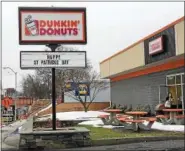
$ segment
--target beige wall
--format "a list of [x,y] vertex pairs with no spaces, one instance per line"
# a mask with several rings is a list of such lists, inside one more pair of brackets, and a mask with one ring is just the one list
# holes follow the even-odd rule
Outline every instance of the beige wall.
[[116,74],[127,70],[132,69],[137,67],[142,66],[145,64],[144,57],[144,46],[143,42],[141,43],[140,43],[126,51],[110,59],[110,75]]
[[184,21],[181,22],[175,25],[176,39],[176,55],[179,55],[184,53]]
[[100,71],[101,77],[106,77],[110,75],[110,60],[108,60],[106,61],[101,64],[100,65]]
[[142,41],[141,43],[140,43],[129,49],[124,52],[123,52],[118,55],[117,55],[106,61],[101,64],[100,63],[101,76],[102,78],[105,77],[113,75],[113,74],[117,74],[124,71],[135,68],[141,66],[143,66],[145,64],[144,57],[144,45]]

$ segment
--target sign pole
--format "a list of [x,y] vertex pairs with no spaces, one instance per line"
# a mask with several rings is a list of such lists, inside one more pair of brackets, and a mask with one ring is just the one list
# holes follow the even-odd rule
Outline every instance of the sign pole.
[[[53,130],[56,130],[56,93],[55,78],[55,68],[52,68],[52,126]],[[52,52],[55,52],[56,48],[60,45],[56,44],[50,44],[46,46],[50,48]]]
[[53,130],[56,130],[56,102],[55,97],[56,99],[55,92],[55,68],[52,68],[52,124]]

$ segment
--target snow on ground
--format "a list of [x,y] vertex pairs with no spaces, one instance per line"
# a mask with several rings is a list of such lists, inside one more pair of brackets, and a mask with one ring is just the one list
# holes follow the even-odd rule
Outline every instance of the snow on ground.
[[[171,131],[184,132],[185,128],[184,125],[163,125],[163,124],[158,122],[154,122],[154,123],[151,128],[157,130],[167,131]],[[149,123],[147,122],[143,123],[146,125]]]
[[14,127],[15,126],[24,124],[26,121],[25,119],[23,120],[19,121],[21,120],[16,121],[11,124],[7,125],[9,127]]
[[[154,122],[154,123],[151,128],[151,129],[158,130],[167,131],[171,131],[184,132],[185,127],[183,126],[185,125],[163,125],[163,124],[158,122]],[[94,121],[86,121],[79,124],[80,125],[91,125],[95,127],[101,127],[111,129],[116,128],[120,128],[125,126],[117,126],[107,125],[103,125],[103,122],[100,120],[96,120]],[[144,121],[144,125],[147,125],[148,124],[147,120],[145,123]]]
[[[96,118],[100,115],[104,114],[109,115],[109,113],[107,113],[100,111],[90,111],[86,112],[80,111],[76,111],[72,112],[61,112],[56,114],[57,118],[60,120],[84,120],[84,122],[82,122],[78,125],[90,125],[96,127],[110,128],[109,129],[120,127],[121,126],[104,125],[100,118]],[[163,124],[158,122],[154,122],[154,123],[151,128],[156,130],[169,131],[175,131],[184,132],[184,125],[163,125]],[[48,118],[52,119],[52,115],[50,114],[49,113],[48,117],[43,117],[38,120],[47,120]],[[149,122],[144,122],[145,125],[149,124],[147,123]],[[121,127],[123,127],[122,125]]]
[[124,128],[124,126],[117,126],[109,125],[105,125],[101,127],[109,129],[120,128]]
[[[108,115],[110,114],[108,113],[97,111],[90,111],[86,112],[82,111],[74,111],[72,112],[62,112],[56,113],[56,118],[60,120],[86,120],[84,121],[89,120],[99,120],[99,118],[97,118],[98,116],[103,114]],[[52,119],[52,115],[50,114],[49,113],[47,117],[42,117],[38,119],[41,120],[46,120],[50,118],[51,119]]]
[[103,126],[104,125],[101,119],[97,118],[99,119],[89,121],[85,121],[78,124],[81,125],[90,125],[95,127],[99,126]]

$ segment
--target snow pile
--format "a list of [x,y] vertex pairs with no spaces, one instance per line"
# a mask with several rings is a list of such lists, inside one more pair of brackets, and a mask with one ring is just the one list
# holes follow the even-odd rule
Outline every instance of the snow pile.
[[46,115],[48,116],[42,116],[41,118],[37,118],[36,121],[48,121],[46,120],[51,119],[50,116],[51,115]]
[[[184,132],[185,128],[184,125],[162,125],[164,124],[157,122],[153,122],[155,123],[151,126],[151,130],[152,129],[156,130],[169,131]],[[79,124],[80,125],[90,125],[96,127],[101,127],[111,129],[118,128],[122,128],[125,126],[117,126],[107,125],[103,125],[103,122],[100,120],[97,120],[93,121],[86,121]],[[144,125],[148,125],[148,124],[147,120],[145,123],[144,121]]]
[[9,127],[13,127],[21,125],[25,123],[27,121],[25,119],[23,120],[20,121],[20,120],[8,125]]
[[[98,117],[98,116],[103,114],[108,115],[110,114],[108,113],[96,111],[90,111],[86,112],[82,111],[75,111],[73,112],[62,112],[56,113],[56,118],[59,120],[76,120],[93,121],[91,120],[95,121],[100,119],[96,117]],[[52,115],[50,114],[49,113],[47,117],[40,117],[39,120],[43,120],[52,119]]]
[[[102,112],[98,111],[90,111],[86,112],[82,111],[76,111],[72,112],[61,112],[56,114],[57,119],[62,120],[80,120],[85,121],[78,124],[81,125],[90,125],[96,127],[100,127],[107,128],[111,129],[119,127],[119,128],[124,126],[120,126],[104,125],[103,122],[102,123],[101,119],[97,118],[98,116],[103,114],[104,115],[109,115],[109,113]],[[158,122],[154,122],[151,128],[152,129],[166,131],[171,131],[184,132],[184,125],[163,125],[163,124]],[[52,119],[52,115],[50,113],[48,116],[44,116],[40,118],[39,119],[39,120],[43,120]],[[146,125],[149,123],[147,121],[143,123]]]
[[117,126],[109,125],[105,125],[101,127],[109,129],[120,128],[124,128],[124,126]]
[[104,125],[101,119],[95,119],[97,120],[85,121],[78,124],[81,125],[88,125],[96,127],[100,127]]
[[[184,125],[163,125],[163,124],[158,122],[154,122],[152,126],[151,125],[151,129],[159,130],[166,131],[173,131],[180,132],[184,132],[185,128]],[[146,125],[149,123],[147,122],[143,123]]]

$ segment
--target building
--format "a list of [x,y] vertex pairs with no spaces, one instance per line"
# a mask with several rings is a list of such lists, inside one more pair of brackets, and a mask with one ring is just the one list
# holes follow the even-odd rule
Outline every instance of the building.
[[111,82],[111,97],[112,103],[121,104],[132,104],[133,106],[149,104],[152,108],[160,102],[165,101],[168,92],[172,93],[174,100],[173,104],[178,108],[180,107],[184,107],[184,66],[184,16],[159,30],[151,34],[112,56],[106,59],[100,63],[100,70],[102,78],[109,78]]

